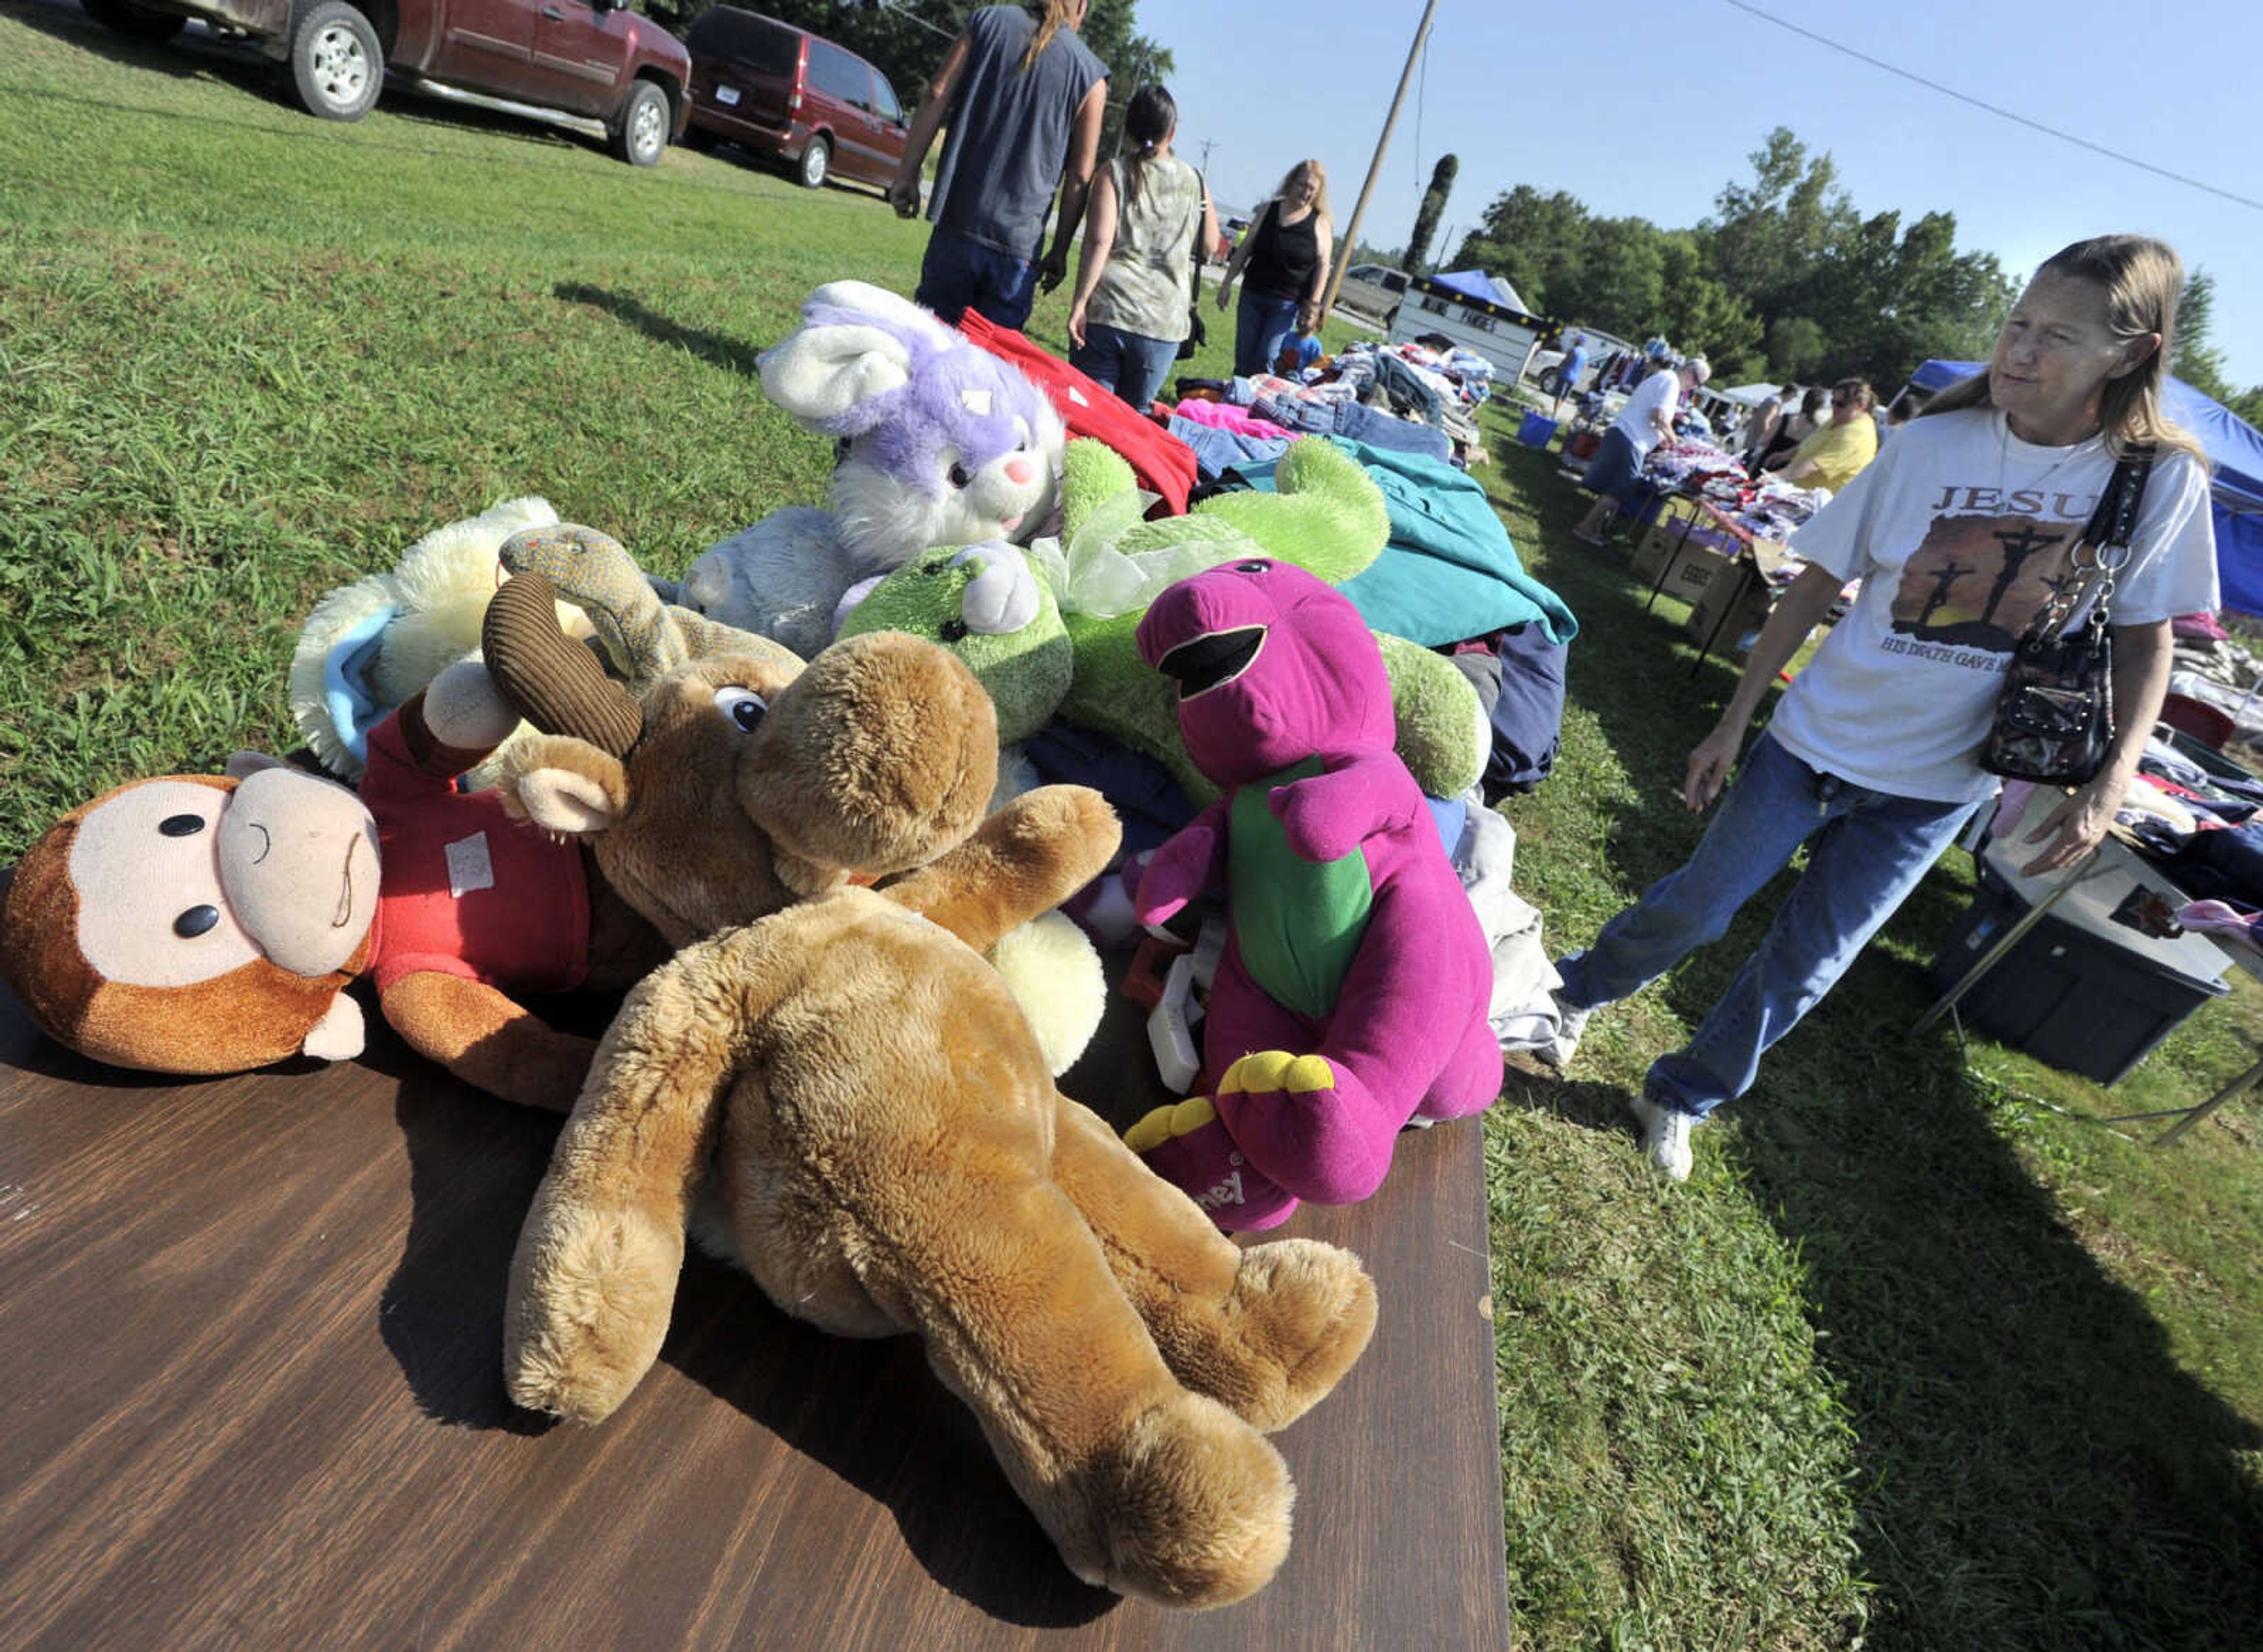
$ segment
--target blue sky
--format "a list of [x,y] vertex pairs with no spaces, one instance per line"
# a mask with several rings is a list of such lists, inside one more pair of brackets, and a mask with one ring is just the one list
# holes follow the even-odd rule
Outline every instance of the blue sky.
[[[1433,163],[1450,150],[1461,163],[1445,216],[1456,240],[1493,199],[1520,183],[1568,190],[1601,215],[1639,214],[1668,228],[1695,223],[1775,124],[1831,155],[1859,211],[1954,212],[1960,249],[1992,250],[2016,277],[2070,240],[2112,229],[2158,234],[2216,279],[2212,337],[2238,385],[2263,383],[2263,213],[2050,137],[1847,57],[1716,0],[1616,0],[1610,4],[1509,5],[1499,0],[1442,0],[1361,229],[1370,245],[1402,245]],[[2073,0],[1902,0],[1865,7],[1756,0],[1761,8],[1950,88],[2231,192],[2263,200],[2263,128],[2254,77],[2263,61],[2263,2],[2190,0],[2173,7]],[[1180,154],[1203,161],[1221,206],[1241,207],[1268,195],[1289,164],[1309,152],[1327,165],[1339,230],[1348,223],[1421,11],[1421,0],[1306,0],[1294,8],[1197,0],[1139,0],[1140,28],[1175,51]]]

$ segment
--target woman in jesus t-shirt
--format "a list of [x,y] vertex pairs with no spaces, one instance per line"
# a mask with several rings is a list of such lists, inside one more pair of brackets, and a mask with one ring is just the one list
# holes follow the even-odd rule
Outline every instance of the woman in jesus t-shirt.
[[1629,995],[1724,931],[1738,909],[1808,844],[1808,863],[1761,944],[1686,1047],[1658,1058],[1630,1104],[1652,1165],[1676,1181],[1689,1172],[1689,1128],[1753,1084],[1761,1054],[1814,1007],[1997,785],[1977,763],[2017,640],[2076,573],[2073,549],[2128,449],[2150,443],[2158,453],[2111,607],[2115,731],[2103,766],[2028,836],[2029,875],[2071,867],[2100,841],[2133,775],[2167,686],[2171,617],[2218,605],[2206,464],[2193,438],[2165,420],[2159,402],[2183,269],[2173,250],[2146,237],[2114,235],[2070,245],[2042,266],[2006,322],[1986,371],[1942,394],[1791,540],[1810,565],[1775,605],[1721,720],[1689,756],[1683,797],[1698,812],[1720,794],[1766,690],[1851,579],[1861,592],[1785,694],[1690,860],[1606,924],[1588,950],[1559,960],[1561,1032],[1549,1056],[1568,1061],[1589,1011]]

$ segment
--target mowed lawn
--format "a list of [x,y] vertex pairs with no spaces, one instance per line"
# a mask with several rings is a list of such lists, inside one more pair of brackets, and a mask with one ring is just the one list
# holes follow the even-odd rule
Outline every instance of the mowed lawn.
[[[1699,1018],[1758,924],[1594,1025],[1572,1079],[1516,1074],[1486,1129],[1507,1532],[1520,1644],[1548,1648],[2243,1646],[2263,1634],[2263,1130],[2243,1102],[2165,1152],[2097,1116],[2192,1102],[2254,1059],[2263,996],[2242,983],[2110,1093],[1950,1030],[1907,1037],[1928,996],[1921,975],[1970,887],[1954,854],[1819,1013],[1772,1055],[1759,1090],[1701,1134],[1693,1181],[1663,1188],[1640,1165],[1620,1109],[1648,1060]],[[662,573],[774,506],[821,498],[830,452],[764,403],[753,366],[813,284],[851,275],[908,292],[926,233],[855,188],[806,193],[776,176],[683,151],[640,173],[560,129],[391,92],[366,122],[336,127],[299,114],[248,54],[124,42],[61,4],[0,0],[0,862],[14,858],[54,814],[117,779],[293,744],[282,673],[301,618],[322,592],[385,565],[429,528],[524,492],[611,533]],[[1647,614],[1617,552],[1591,553],[1567,535],[1580,496],[1495,414],[1487,483],[1528,562],[1580,615],[1561,761],[1540,792],[1513,802],[1520,881],[1560,946],[1583,944],[1616,906],[1684,856],[1697,830],[1671,792],[1732,678],[1718,663],[1696,670],[1673,601]],[[1055,294],[1030,330],[1059,349],[1066,302]],[[1387,1511],[1305,1509],[1304,1520],[1388,1518]],[[1225,325],[1195,371],[1225,365]]]

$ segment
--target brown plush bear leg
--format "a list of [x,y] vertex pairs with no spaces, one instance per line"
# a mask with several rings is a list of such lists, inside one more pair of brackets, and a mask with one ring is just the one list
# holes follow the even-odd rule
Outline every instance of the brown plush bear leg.
[[1224,1605],[1252,1593],[1270,1579],[1289,1547],[1293,1487],[1280,1455],[1264,1438],[1217,1402],[1183,1389],[1164,1364],[1073,1203],[1041,1175],[1007,1179],[994,1157],[936,1167],[931,1188],[946,1203],[979,1212],[979,1221],[885,1221],[857,1247],[866,1288],[919,1329],[938,1376],[972,1405],[1007,1475],[1072,1569],[1085,1581],[1160,1604],[1189,1608]]
[[649,979],[631,996],[601,1044],[587,1083],[553,1149],[552,1164],[534,1199],[514,1255],[506,1307],[504,1372],[508,1392],[517,1404],[583,1423],[611,1415],[654,1360],[666,1331],[683,1257],[688,1214],[705,1165],[718,1097],[734,1064],[728,1017],[698,991],[705,947],[694,947]]
[[1294,1238],[1240,1250],[1183,1192],[1153,1174],[1094,1112],[1066,1097],[1059,1098],[1052,1174],[1102,1242],[1119,1286],[1144,1319],[1165,1360],[1185,1386],[1219,1400],[1258,1429],[1282,1429],[1330,1391],[1368,1344],[1377,1315],[1373,1284],[1357,1257],[1336,1246]]

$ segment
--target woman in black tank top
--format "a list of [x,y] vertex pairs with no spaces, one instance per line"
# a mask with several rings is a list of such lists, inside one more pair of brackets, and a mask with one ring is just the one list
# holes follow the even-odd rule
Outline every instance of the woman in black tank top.
[[1333,235],[1327,199],[1325,172],[1319,160],[1301,161],[1284,178],[1278,196],[1261,208],[1256,222],[1237,246],[1218,290],[1218,308],[1225,310],[1236,279],[1245,277],[1237,315],[1235,373],[1243,377],[1271,371],[1291,332],[1318,330],[1319,301],[1327,286]]

